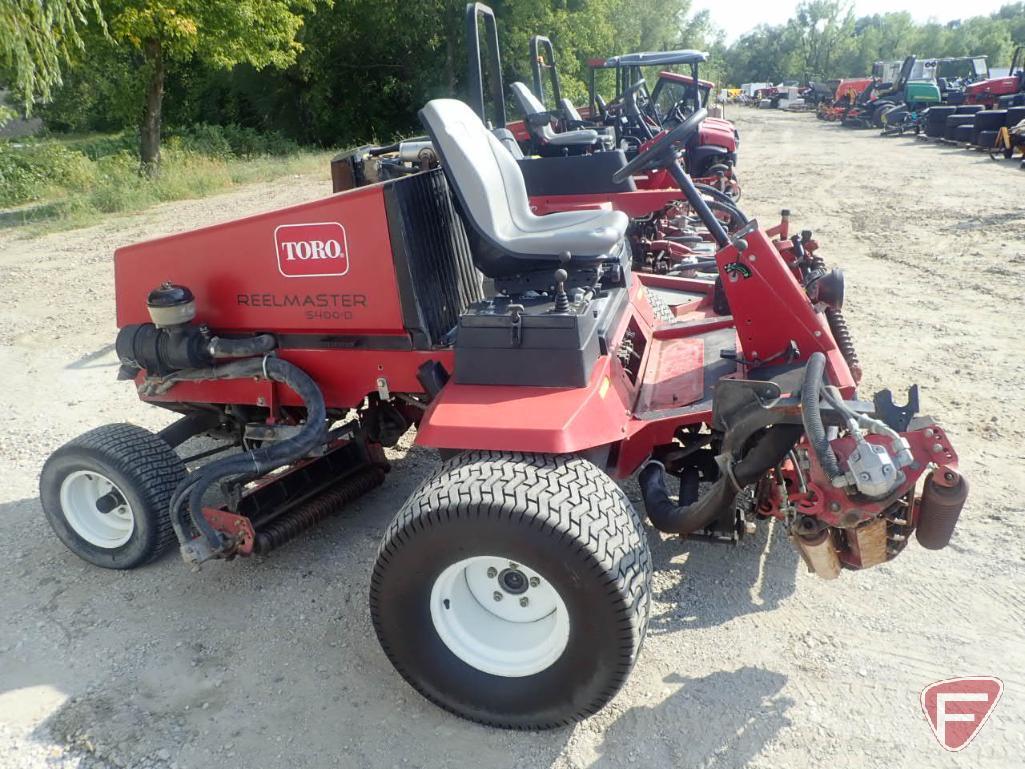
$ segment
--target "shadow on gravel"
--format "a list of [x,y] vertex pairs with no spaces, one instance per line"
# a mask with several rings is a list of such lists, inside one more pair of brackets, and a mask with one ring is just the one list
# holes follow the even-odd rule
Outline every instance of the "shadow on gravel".
[[[0,526],[20,533],[16,547],[0,547],[8,567],[1,584],[8,623],[0,632],[6,665],[0,665],[0,698],[26,708],[32,696],[45,697],[25,723],[41,751],[60,745],[85,767],[258,767],[262,769],[333,766],[360,767],[423,766],[507,769],[557,764],[576,730],[527,734],[495,731],[460,721],[422,699],[393,671],[374,638],[367,607],[368,578],[382,531],[408,494],[439,462],[434,451],[414,447],[395,462],[387,484],[266,558],[207,565],[199,574],[189,572],[173,554],[128,575],[92,568],[65,551],[46,526],[35,498],[0,504]],[[668,691],[658,705],[638,705],[623,712],[600,738],[599,768],[625,766],[643,741],[642,756],[665,757],[658,765],[740,767],[785,725],[790,701],[779,696],[786,677],[763,669],[747,667],[693,679],[672,676],[663,683]],[[792,591],[796,562],[785,539],[760,533],[735,549],[701,543],[653,542],[656,570],[681,573],[660,583],[673,585],[656,598],[672,606],[668,614],[652,616],[651,632],[661,633],[722,622],[746,612],[769,610]]]
[[761,523],[756,534],[745,538],[736,547],[700,541],[661,540],[654,534],[650,536],[655,573],[676,573],[666,589],[654,595],[655,601],[669,606],[662,614],[654,613],[649,620],[649,633],[669,633],[682,630],[715,626],[747,614],[773,610],[795,591],[797,569],[801,563],[782,526],[776,520]]
[[112,356],[108,360],[101,362],[97,362],[113,353],[115,349],[115,344],[108,344],[92,352],[85,354],[78,359],[66,365],[65,368],[73,370],[79,369],[102,368],[109,368],[116,367],[120,365],[116,357]]
[[786,714],[795,701],[780,694],[787,680],[783,674],[756,667],[743,667],[731,672],[717,672],[701,678],[686,678],[673,673],[663,681],[668,686],[680,686],[672,694],[654,706],[641,705],[628,709],[607,729],[599,749],[601,755],[588,769],[619,769],[636,761],[635,751],[641,753],[645,767],[702,767],[706,769],[737,769],[746,765],[784,728],[792,724]]

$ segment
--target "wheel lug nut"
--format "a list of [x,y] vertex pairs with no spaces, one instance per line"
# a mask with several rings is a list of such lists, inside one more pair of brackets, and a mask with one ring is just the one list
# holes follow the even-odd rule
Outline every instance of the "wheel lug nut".
[[493,593],[493,597],[495,601],[501,601],[503,597],[503,595],[500,591],[496,591]]
[[497,569],[493,567],[489,567],[487,570],[487,576],[490,578],[495,578],[497,575]]
[[517,570],[520,568],[519,565],[513,562],[509,562],[509,569],[513,570]]
[[522,596],[524,597],[521,597],[519,602],[521,607],[527,607],[529,602],[528,598],[526,596]]
[[531,587],[538,587],[540,583],[540,579],[539,578],[535,576],[530,578],[529,583]]

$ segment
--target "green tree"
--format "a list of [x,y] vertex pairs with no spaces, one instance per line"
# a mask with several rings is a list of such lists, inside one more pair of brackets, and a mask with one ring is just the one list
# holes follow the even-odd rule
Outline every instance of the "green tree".
[[95,0],[0,0],[0,80],[6,81],[19,95],[26,112],[30,111],[34,101],[45,101],[49,99],[53,88],[61,84],[61,65],[67,62],[72,51],[82,47],[78,27],[87,23],[91,11],[102,26],[102,19]]
[[140,159],[145,169],[152,171],[159,163],[165,79],[169,62],[189,60],[223,68],[230,68],[243,62],[259,69],[269,66],[283,68],[293,64],[303,45],[296,39],[304,21],[303,14],[314,10],[316,0],[104,0],[102,4],[113,39],[139,52],[144,62],[147,84],[140,128]]

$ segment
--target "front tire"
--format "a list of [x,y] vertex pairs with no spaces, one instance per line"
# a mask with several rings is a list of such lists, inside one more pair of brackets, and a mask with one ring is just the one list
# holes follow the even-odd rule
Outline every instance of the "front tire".
[[44,513],[54,532],[73,553],[96,566],[114,569],[131,569],[152,561],[176,541],[168,509],[174,490],[186,475],[185,465],[172,448],[158,436],[138,426],[121,423],[101,426],[85,433],[56,450],[45,463],[40,476],[40,496]]
[[578,457],[474,451],[450,459],[409,498],[386,533],[372,576],[370,606],[375,629],[383,649],[399,673],[427,699],[464,718],[500,728],[552,729],[584,718],[602,708],[622,687],[637,658],[646,629],[650,598],[651,560],[640,519],[621,489],[595,465]]

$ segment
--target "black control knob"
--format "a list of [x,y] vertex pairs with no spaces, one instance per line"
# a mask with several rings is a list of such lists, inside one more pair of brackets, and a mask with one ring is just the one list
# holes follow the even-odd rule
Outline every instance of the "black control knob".
[[565,289],[565,282],[568,278],[568,274],[566,270],[562,269],[557,269],[554,274],[556,286],[554,311],[562,313],[569,311],[569,299]]

